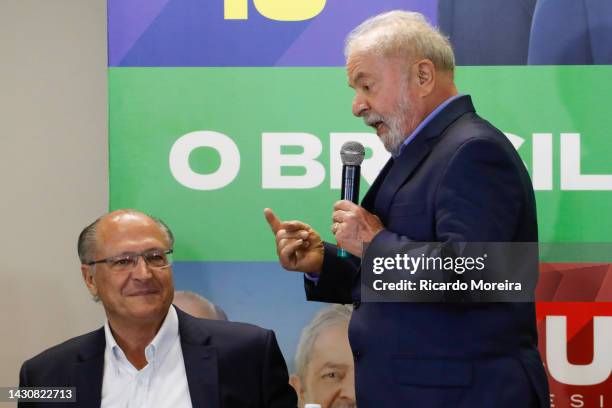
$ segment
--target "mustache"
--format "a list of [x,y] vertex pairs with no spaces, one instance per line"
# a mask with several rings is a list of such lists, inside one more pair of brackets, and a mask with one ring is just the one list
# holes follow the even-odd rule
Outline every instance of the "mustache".
[[158,285],[152,282],[131,282],[123,289],[122,294],[129,296],[151,293],[155,293],[162,292]]
[[355,408],[357,407],[356,403],[339,403],[341,404],[336,404],[332,405],[332,408]]
[[[375,113],[371,113],[363,117],[364,123],[368,126],[372,126],[376,123],[380,122],[387,123],[387,119],[383,116],[379,114]],[[339,408],[343,408],[345,407],[341,407]]]

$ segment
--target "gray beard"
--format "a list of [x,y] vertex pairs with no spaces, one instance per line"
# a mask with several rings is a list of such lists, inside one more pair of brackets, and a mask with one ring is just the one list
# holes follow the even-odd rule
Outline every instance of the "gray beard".
[[373,113],[364,117],[364,122],[369,126],[377,122],[383,121],[389,129],[387,133],[380,136],[382,142],[386,150],[394,156],[398,156],[402,144],[408,135],[403,134],[402,129],[402,115],[410,109],[410,105],[408,99],[404,97],[401,97],[394,112],[387,117],[381,115],[377,113]]
[[382,135],[381,138],[386,150],[394,156],[396,156],[399,154],[400,148],[407,136],[402,133],[399,117],[395,116],[386,120],[388,121],[384,122],[387,123],[389,127],[389,131],[386,135]]

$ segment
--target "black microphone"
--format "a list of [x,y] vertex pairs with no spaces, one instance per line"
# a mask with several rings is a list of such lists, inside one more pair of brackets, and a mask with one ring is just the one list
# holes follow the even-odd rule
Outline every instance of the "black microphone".
[[[353,141],[347,141],[342,146],[340,152],[341,160],[343,164],[342,173],[341,198],[343,200],[349,200],[358,205],[359,196],[360,174],[360,166],[364,159],[365,155],[365,148],[361,143]],[[350,256],[348,252],[342,248],[338,247],[337,255],[342,258],[346,258]]]

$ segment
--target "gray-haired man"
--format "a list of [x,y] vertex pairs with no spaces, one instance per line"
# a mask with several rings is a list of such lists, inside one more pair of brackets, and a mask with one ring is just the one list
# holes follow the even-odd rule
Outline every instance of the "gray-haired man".
[[314,318],[302,331],[295,358],[295,373],[290,378],[290,383],[297,392],[300,407],[307,403],[318,403],[324,408],[355,408],[354,362],[348,339],[348,326],[352,311],[351,306],[336,305],[326,307],[318,312]]
[[[289,385],[286,367],[273,332],[252,325],[213,320],[197,319],[172,306],[174,290],[171,258],[174,240],[170,229],[161,221],[136,210],[117,210],[101,217],[85,228],[79,237],[78,248],[83,278],[91,295],[100,300],[108,318],[103,327],[90,333],[74,338],[43,352],[24,363],[20,375],[20,387],[53,387],[68,386],[76,388],[76,403],[50,404],[56,407],[187,407],[295,407],[295,394]],[[27,403],[28,408],[47,404]]]

